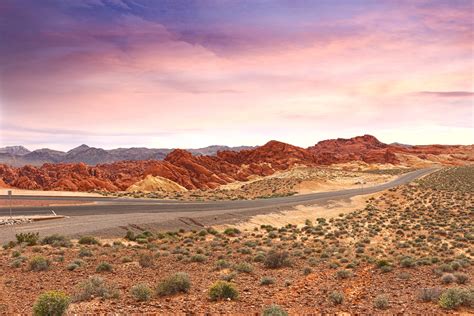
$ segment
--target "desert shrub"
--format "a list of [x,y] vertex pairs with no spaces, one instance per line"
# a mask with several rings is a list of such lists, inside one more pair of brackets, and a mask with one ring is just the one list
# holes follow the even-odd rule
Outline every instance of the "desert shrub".
[[263,277],[260,282],[260,285],[269,285],[274,284],[274,279],[270,277]]
[[144,268],[151,267],[154,265],[154,257],[150,254],[146,253],[142,253],[141,255],[140,253],[139,259],[138,261],[140,266]]
[[220,278],[221,280],[229,282],[233,280],[237,275],[237,273],[236,272],[232,272],[230,273],[221,275]]
[[99,244],[99,242],[95,237],[91,236],[82,236],[78,241],[79,244],[84,245],[94,245]]
[[80,248],[78,255],[78,256],[82,258],[83,257],[91,257],[93,255],[91,250],[86,248]]
[[26,259],[25,257],[17,257],[19,258],[14,259],[10,264],[11,267],[15,268],[19,268],[21,265]]
[[335,305],[337,305],[342,304],[344,300],[344,296],[342,292],[336,291],[334,291],[330,293],[329,296],[330,301]]
[[238,264],[237,264],[233,267],[236,271],[244,273],[251,273],[253,270],[253,266],[247,263],[243,262]]
[[462,306],[470,307],[474,307],[474,289],[454,288],[449,288],[442,293],[440,297],[438,302],[441,307],[447,309],[456,309]]
[[18,244],[25,243],[29,246],[33,246],[36,245],[39,239],[39,233],[19,233],[15,235]]
[[106,299],[115,298],[119,298],[119,292],[114,285],[107,283],[102,277],[92,276],[80,283],[77,288],[76,292],[73,296],[73,301],[85,301],[89,300],[93,297],[101,297]]
[[110,263],[106,262],[101,262],[96,268],[96,272],[111,272],[113,269],[112,265]]
[[341,279],[346,279],[352,276],[352,272],[349,270],[341,269],[343,270],[339,270],[336,272],[336,276]]
[[183,272],[179,272],[172,275],[159,283],[156,288],[156,292],[159,296],[172,295],[181,292],[185,293],[189,291],[191,284],[188,274]]
[[16,258],[21,256],[21,252],[16,250],[14,251],[13,251],[11,256],[12,258]]
[[405,257],[400,260],[400,264],[402,267],[409,268],[415,266],[416,262],[413,258],[409,257]]
[[418,296],[421,301],[426,302],[434,302],[438,300],[442,292],[442,290],[438,288],[425,288],[421,289]]
[[194,255],[190,258],[191,262],[204,262],[208,259],[207,258],[205,255],[199,254],[195,254],[197,255]]
[[121,262],[124,263],[128,263],[133,261],[131,257],[127,256],[123,256],[125,257],[122,257]]
[[288,314],[284,309],[277,305],[273,304],[269,306],[268,306],[263,310],[262,315],[265,316],[287,316]]
[[253,259],[254,262],[264,262],[266,257],[264,253],[261,252],[257,254]]
[[238,292],[234,285],[228,282],[224,281],[217,281],[210,287],[209,292],[209,296],[211,300],[216,301],[214,300],[229,299],[236,299],[238,296]]
[[378,295],[374,300],[374,306],[378,309],[386,309],[389,307],[389,303],[388,298],[384,295]]
[[236,228],[228,228],[224,230],[224,234],[230,236],[235,236],[241,233],[240,232],[237,228]]
[[454,273],[454,278],[455,276],[456,283],[460,284],[464,284],[468,283],[469,280],[469,276],[467,274],[458,272],[459,273]]
[[148,285],[144,283],[140,283],[133,286],[130,291],[131,295],[138,301],[149,301],[152,295],[152,291]]
[[217,270],[220,270],[225,269],[230,267],[230,263],[223,259],[220,259],[216,261],[215,266]]
[[35,271],[43,271],[48,270],[50,265],[50,261],[47,259],[41,256],[35,256],[31,258],[29,262],[29,266],[30,270]]
[[124,238],[131,241],[135,241],[136,238],[134,232],[133,232],[129,230],[128,230]]
[[455,280],[455,278],[453,274],[449,273],[445,273],[441,278],[442,283],[445,284],[449,284],[454,282]]
[[66,268],[68,269],[66,270],[72,271],[77,270],[75,269],[79,268],[79,265],[78,265],[74,263],[70,263]]
[[49,291],[44,293],[39,296],[34,304],[33,309],[33,315],[38,316],[59,316],[65,314],[66,311],[70,303],[70,298],[65,293],[57,291]]
[[288,252],[284,251],[280,251],[272,250],[265,256],[264,266],[267,268],[274,269],[279,268],[290,265],[289,256]]
[[44,245],[51,245],[57,247],[70,247],[71,245],[71,243],[69,239],[68,239],[64,236],[58,234],[54,234],[52,235],[46,236],[42,239],[41,243]]
[[453,272],[454,269],[453,268],[451,264],[448,264],[444,263],[439,266],[439,270],[443,272]]

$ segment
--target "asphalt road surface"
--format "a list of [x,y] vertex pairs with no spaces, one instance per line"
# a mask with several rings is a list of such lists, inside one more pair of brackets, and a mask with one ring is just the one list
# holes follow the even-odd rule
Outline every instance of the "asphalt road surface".
[[[38,215],[51,214],[52,209],[59,215],[75,217],[82,216],[141,213],[174,213],[220,211],[250,211],[267,210],[273,208],[290,207],[298,205],[310,205],[329,200],[348,198],[359,195],[371,194],[410,182],[417,178],[432,172],[434,168],[428,168],[407,173],[390,182],[374,186],[369,186],[352,189],[275,198],[251,200],[231,201],[207,201],[203,202],[147,199],[114,198],[102,197],[29,196],[15,195],[12,199],[27,200],[64,200],[94,202],[89,204],[81,205],[64,205],[41,207],[36,206],[26,207],[12,207],[12,215]],[[9,207],[0,207],[0,216],[10,216]],[[8,199],[8,195],[1,195],[0,199]]]

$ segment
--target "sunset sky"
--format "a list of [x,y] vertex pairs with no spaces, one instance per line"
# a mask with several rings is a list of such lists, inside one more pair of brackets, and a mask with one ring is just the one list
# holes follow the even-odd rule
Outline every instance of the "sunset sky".
[[31,149],[46,147],[66,150],[81,144],[107,148],[139,146],[154,147],[200,147],[215,144],[232,145],[258,145],[274,139],[305,147],[323,139],[371,134],[383,141],[413,144],[474,144],[474,51],[473,1],[379,1],[296,1],[243,1],[221,0],[197,1],[159,0],[1,0],[0,8],[0,146],[23,145]]

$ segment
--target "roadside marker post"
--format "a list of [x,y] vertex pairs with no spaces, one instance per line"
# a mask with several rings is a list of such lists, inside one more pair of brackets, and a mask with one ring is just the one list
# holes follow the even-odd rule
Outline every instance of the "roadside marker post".
[[10,190],[8,190],[9,202],[9,208],[10,214],[10,218],[12,218],[12,191]]

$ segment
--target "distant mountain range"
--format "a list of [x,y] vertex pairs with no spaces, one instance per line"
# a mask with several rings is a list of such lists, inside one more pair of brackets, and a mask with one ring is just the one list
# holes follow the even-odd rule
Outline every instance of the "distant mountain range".
[[[124,148],[120,148],[108,150],[88,146],[84,144],[65,152],[45,148],[31,151],[22,146],[9,146],[0,148],[0,163],[6,164],[17,167],[28,165],[40,166],[45,163],[75,163],[82,162],[91,165],[95,165],[120,161],[155,160],[162,160],[174,149],[162,148],[148,148],[142,147]],[[244,146],[234,147],[215,145],[196,149],[187,149],[187,151],[196,156],[205,155],[211,156],[216,155],[218,151],[228,150],[231,151],[240,151],[244,149],[252,149],[252,146]]]

